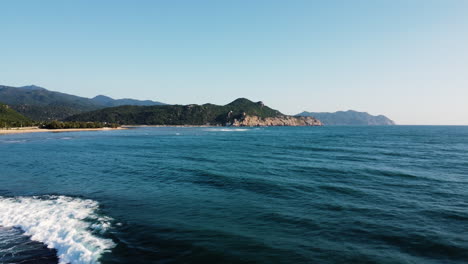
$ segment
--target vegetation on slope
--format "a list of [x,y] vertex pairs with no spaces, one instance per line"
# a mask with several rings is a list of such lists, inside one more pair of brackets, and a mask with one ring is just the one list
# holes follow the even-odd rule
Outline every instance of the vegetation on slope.
[[99,128],[105,128],[103,127],[116,128],[120,126],[118,124],[114,124],[98,122],[70,122],[50,121],[52,122],[42,123],[39,127],[39,128],[44,129],[78,129]]
[[231,123],[236,119],[241,119],[244,115],[254,115],[262,118],[271,117],[284,116],[278,111],[265,106],[261,101],[256,103],[244,98],[240,98],[225,106],[221,106],[212,104],[196,105],[172,105],[150,106],[122,106],[93,111],[72,116],[66,119],[68,121],[80,121],[103,122],[131,125],[225,125]]
[[31,86],[20,88],[4,86],[0,86],[0,99],[2,102],[7,104],[20,113],[34,120],[52,120],[65,118],[65,117],[86,111],[95,110],[101,108],[98,104],[87,98],[80,97],[62,93],[49,91],[39,87],[31,88]]
[[158,102],[134,100],[135,99],[122,99],[116,100],[109,97],[102,96],[98,96],[92,99],[72,95],[48,90],[34,85],[21,87],[0,86],[0,98],[1,102],[5,103],[20,113],[36,121],[61,120],[69,116],[89,111],[100,109],[107,107],[126,104],[131,105],[145,105],[162,104]]
[[0,128],[11,127],[15,127],[28,126],[32,125],[32,121],[24,116],[15,111],[8,106],[3,104],[0,104]]

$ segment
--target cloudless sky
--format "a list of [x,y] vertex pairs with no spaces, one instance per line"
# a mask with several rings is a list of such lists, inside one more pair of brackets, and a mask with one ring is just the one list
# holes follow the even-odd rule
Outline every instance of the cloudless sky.
[[377,114],[384,114],[401,124],[468,124],[468,0],[343,0],[339,1],[261,0],[205,1],[201,0],[129,1],[110,0],[42,1],[0,0],[0,84],[14,86],[34,84],[53,90],[88,97],[102,94],[117,98],[149,99],[176,104],[207,103],[225,104],[239,97],[260,101],[287,114],[294,114],[304,111],[332,111],[352,109]]

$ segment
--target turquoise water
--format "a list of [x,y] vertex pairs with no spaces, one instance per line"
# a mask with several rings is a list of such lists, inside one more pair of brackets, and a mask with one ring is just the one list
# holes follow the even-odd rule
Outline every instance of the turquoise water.
[[0,263],[54,263],[58,261],[76,263],[468,263],[468,127],[395,126],[391,127],[282,127],[237,129],[223,128],[143,128],[115,131],[0,135]]

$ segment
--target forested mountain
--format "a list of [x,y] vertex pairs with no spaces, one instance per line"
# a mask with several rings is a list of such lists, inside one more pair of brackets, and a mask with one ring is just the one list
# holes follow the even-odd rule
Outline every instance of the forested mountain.
[[28,86],[18,87],[0,86],[0,102],[8,105],[20,113],[34,120],[60,120],[72,115],[88,111],[100,109],[111,106],[124,104],[145,105],[162,104],[158,102],[148,101],[142,101],[130,99],[125,99],[115,100],[109,97],[102,96],[98,96],[92,99],[58,92],[50,91],[44,88],[32,85]]
[[[223,106],[211,104],[197,105],[172,105],[150,106],[123,106],[103,109],[71,116],[65,120],[70,121],[81,121],[104,122],[132,125],[231,125],[237,121],[237,125],[243,125],[238,122],[248,117],[256,117],[257,123],[249,123],[249,125],[276,125],[272,122],[282,123],[284,125],[290,125],[285,121],[296,120],[304,120],[297,118],[286,116],[279,112],[266,106],[261,102],[253,102],[244,98],[240,98],[228,104]],[[264,124],[265,120],[269,123]],[[302,122],[306,125],[306,122]]]
[[11,127],[28,126],[32,124],[32,121],[24,116],[15,111],[8,106],[3,104],[0,104],[0,128],[9,127]]
[[295,116],[310,116],[314,117],[318,119],[325,125],[395,125],[395,122],[383,115],[374,116],[369,114],[365,112],[359,112],[351,110],[346,111],[340,111],[332,113],[322,112],[303,112]]
[[170,125],[194,125],[217,124],[224,124],[236,118],[241,118],[243,113],[265,117],[278,116],[283,114],[278,111],[265,106],[260,102],[255,103],[243,98],[234,101],[228,105],[222,106],[212,104],[196,105],[171,105],[149,106],[122,106],[102,109],[72,116],[66,119],[68,121],[87,121],[106,122],[124,124]]

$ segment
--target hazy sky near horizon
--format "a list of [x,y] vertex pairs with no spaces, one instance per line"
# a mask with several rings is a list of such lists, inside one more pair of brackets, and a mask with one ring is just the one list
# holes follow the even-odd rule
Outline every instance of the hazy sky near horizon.
[[468,0],[449,0],[309,1],[242,0],[234,1],[115,1],[14,0],[0,2],[0,84],[14,86],[34,84],[53,90],[88,97],[103,94],[116,98],[149,99],[176,104],[207,103],[225,104],[239,97],[260,101],[287,114],[295,114],[305,110],[318,112],[354,109],[375,114],[384,114],[401,124],[453,124],[468,125]]

